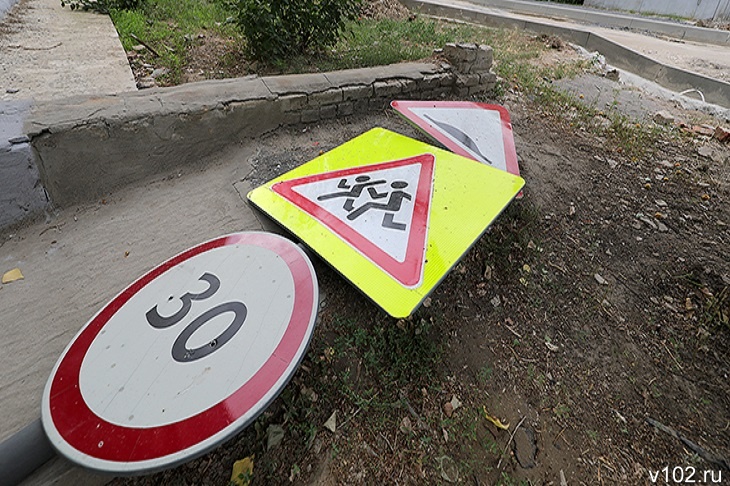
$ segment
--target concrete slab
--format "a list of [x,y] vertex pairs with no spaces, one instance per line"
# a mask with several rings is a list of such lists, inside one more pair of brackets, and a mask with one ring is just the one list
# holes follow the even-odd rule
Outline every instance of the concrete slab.
[[0,100],[33,99],[37,101],[83,94],[111,94],[136,90],[136,84],[116,31],[108,16],[62,8],[59,0],[22,0],[0,22],[0,51],[2,55],[0,66]]

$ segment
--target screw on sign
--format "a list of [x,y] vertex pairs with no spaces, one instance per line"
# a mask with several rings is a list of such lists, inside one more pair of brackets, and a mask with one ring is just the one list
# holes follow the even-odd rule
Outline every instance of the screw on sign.
[[294,243],[277,235],[257,232],[233,234],[203,243],[163,263],[125,289],[87,323],[65,350],[51,374],[43,396],[42,413],[43,428],[54,447],[66,458],[87,468],[118,474],[148,473],[186,462],[227,440],[255,419],[279,394],[299,365],[312,335],[318,302],[316,275],[308,258]]

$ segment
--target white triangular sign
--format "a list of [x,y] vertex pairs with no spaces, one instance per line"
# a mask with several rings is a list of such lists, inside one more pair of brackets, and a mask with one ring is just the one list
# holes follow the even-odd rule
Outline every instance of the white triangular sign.
[[434,157],[429,153],[407,159],[363,166],[308,176],[303,178],[284,181],[274,185],[272,189],[317,219],[346,242],[405,286],[416,286],[421,280],[433,177]]

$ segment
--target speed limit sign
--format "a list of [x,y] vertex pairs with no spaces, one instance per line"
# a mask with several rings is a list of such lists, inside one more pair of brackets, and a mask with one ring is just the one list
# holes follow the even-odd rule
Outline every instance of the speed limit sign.
[[318,294],[317,279],[310,261],[300,248],[285,238],[269,233],[252,232],[223,236],[189,249],[150,271],[114,298],[85,325],[61,355],[43,392],[42,423],[51,443],[63,456],[84,467],[115,474],[139,474],[165,469],[196,457],[231,437],[255,419],[282,390],[299,365],[310,340],[317,314]]

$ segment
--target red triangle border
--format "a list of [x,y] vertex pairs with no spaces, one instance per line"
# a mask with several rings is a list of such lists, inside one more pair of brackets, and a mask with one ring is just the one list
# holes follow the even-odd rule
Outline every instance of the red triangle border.
[[[417,287],[422,282],[426,248],[426,241],[433,183],[435,156],[429,152],[420,155],[398,160],[332,171],[279,182],[272,186],[272,190],[323,224],[339,237],[402,285],[409,288]],[[414,200],[414,207],[404,262],[399,262],[351,227],[346,224],[330,212],[294,191],[294,187],[315,182],[420,163],[421,170]]]

